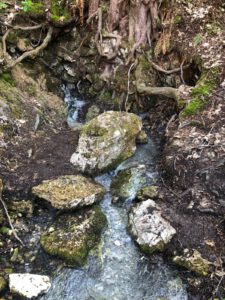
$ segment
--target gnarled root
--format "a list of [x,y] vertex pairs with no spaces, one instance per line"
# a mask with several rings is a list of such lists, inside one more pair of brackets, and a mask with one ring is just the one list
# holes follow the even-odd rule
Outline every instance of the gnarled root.
[[136,86],[138,93],[142,94],[143,93],[149,95],[163,96],[169,98],[176,100],[178,103],[179,97],[180,99],[180,94],[178,89],[170,87],[147,87],[145,84],[138,81],[136,82]]

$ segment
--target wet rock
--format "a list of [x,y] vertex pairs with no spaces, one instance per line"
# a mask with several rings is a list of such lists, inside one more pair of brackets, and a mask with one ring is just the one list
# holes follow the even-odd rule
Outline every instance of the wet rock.
[[140,130],[142,131],[137,135],[136,142],[139,144],[144,144],[148,143],[148,136],[144,130]]
[[142,188],[137,192],[137,198],[139,201],[143,201],[148,199],[152,199],[154,200],[158,198],[159,196],[158,186],[146,186]]
[[192,255],[188,250],[188,252],[181,256],[177,256],[173,258],[173,261],[180,266],[192,271],[198,275],[202,276],[206,276],[208,275],[210,262],[205,259],[201,256],[201,253],[194,249]]
[[152,253],[156,251],[163,251],[165,247],[170,241],[173,237],[177,231],[170,225],[170,223],[161,216],[160,208],[156,204],[154,201],[149,199],[134,206],[131,210],[129,214],[129,228],[131,233],[135,240],[139,245],[143,252],[148,253]]
[[40,198],[42,198],[50,202],[52,206],[58,209],[73,209],[91,205],[101,200],[104,195],[105,191],[104,187],[94,181],[93,180],[80,175],[68,175],[59,177],[53,180],[45,180],[39,185],[32,188],[32,193]]
[[139,117],[131,113],[108,111],[91,120],[83,128],[79,140],[77,151],[71,156],[71,162],[79,170],[91,174],[96,174],[115,168],[120,163],[133,155],[136,149],[135,140],[138,133],[140,132],[142,124]]
[[80,211],[73,214],[66,214],[59,216],[57,220],[51,225],[51,230],[47,230],[41,237],[40,241],[43,248],[46,252],[50,254],[58,257],[64,260],[67,264],[72,265],[76,265],[80,266],[84,264],[88,255],[89,251],[97,245],[100,240],[100,236],[102,231],[106,224],[106,218],[98,205],[93,208],[87,209],[81,212]]
[[13,293],[26,298],[31,299],[36,297],[42,294],[47,292],[49,290],[51,286],[49,277],[40,275],[26,273],[24,274],[10,274],[9,277],[9,283],[10,291]]
[[146,183],[146,179],[145,172],[146,174],[146,169],[144,165],[140,165],[140,166],[133,168],[122,170],[113,178],[112,183],[110,188],[111,192],[114,197],[118,197],[118,200],[122,200],[126,199],[130,197],[135,197],[136,193],[140,187],[144,185]]
[[88,122],[99,115],[100,113],[100,108],[96,105],[92,105],[88,110],[87,114],[86,115],[86,122]]
[[2,277],[0,275],[0,294],[3,290],[4,292],[5,287],[6,289],[7,284],[6,280]]

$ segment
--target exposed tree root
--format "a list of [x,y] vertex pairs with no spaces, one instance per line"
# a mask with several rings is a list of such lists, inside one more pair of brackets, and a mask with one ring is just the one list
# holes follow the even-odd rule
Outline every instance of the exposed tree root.
[[4,70],[8,70],[12,68],[17,64],[21,62],[26,58],[29,57],[33,58],[35,57],[43,50],[47,47],[52,38],[53,31],[53,27],[51,25],[48,29],[47,35],[46,36],[41,45],[40,45],[34,49],[31,50],[23,53],[22,55],[17,58],[18,59],[13,60],[7,52],[6,41],[9,34],[12,30],[16,28],[17,29],[31,30],[34,30],[41,27],[41,26],[24,27],[16,26],[12,28],[7,30],[3,37],[2,41],[3,47],[3,56],[5,64],[4,69]]
[[180,94],[178,89],[170,87],[148,87],[144,84],[137,81],[136,84],[136,86],[138,93],[144,93],[148,95],[152,95],[161,96],[167,97],[175,100],[178,101],[180,97]]
[[152,64],[153,68],[160,72],[164,73],[168,75],[170,75],[175,73],[182,72],[184,70],[189,68],[191,66],[189,65],[182,66],[182,63],[180,68],[176,68],[171,70],[166,70],[161,67],[152,61],[150,60],[148,61]]

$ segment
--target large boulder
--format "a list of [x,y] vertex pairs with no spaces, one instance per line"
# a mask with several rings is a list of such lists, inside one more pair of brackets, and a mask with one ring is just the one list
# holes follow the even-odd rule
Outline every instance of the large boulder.
[[46,232],[42,234],[40,241],[43,248],[46,252],[57,257],[62,259],[69,265],[75,265],[80,266],[84,264],[88,255],[89,251],[96,246],[100,240],[100,236],[102,231],[106,224],[106,218],[99,206],[95,206],[95,207],[87,209],[71,214],[64,214],[58,217],[56,220],[49,228]]
[[52,206],[58,209],[73,209],[91,205],[99,201],[103,198],[105,191],[104,187],[91,179],[80,175],[66,175],[53,180],[45,180],[39,185],[32,188],[32,193],[40,198],[44,199],[50,202]]
[[146,253],[152,253],[156,251],[163,251],[165,247],[170,241],[177,231],[171,226],[169,222],[162,217],[160,209],[153,200],[149,200],[139,203],[132,208],[129,214],[129,228],[131,233],[135,240],[139,245],[142,251]]
[[77,169],[83,172],[91,174],[98,174],[116,167],[120,163],[133,155],[136,149],[135,139],[139,132],[141,131],[142,123],[140,118],[134,114],[130,113],[122,112],[108,111],[91,120],[82,129],[77,149],[71,158],[71,163],[75,165]]
[[38,275],[34,274],[25,273],[23,274],[10,274],[9,277],[9,287],[11,292],[23,297],[30,299],[36,298],[38,296],[42,294],[47,292],[50,289],[51,285],[49,277],[47,276]]

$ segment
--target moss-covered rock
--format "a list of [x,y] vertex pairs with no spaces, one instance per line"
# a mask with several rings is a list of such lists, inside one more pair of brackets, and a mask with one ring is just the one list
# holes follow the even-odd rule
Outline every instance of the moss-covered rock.
[[120,201],[121,200],[126,199],[130,197],[135,197],[136,193],[140,188],[142,186],[146,183],[146,179],[145,172],[146,174],[146,169],[144,165],[140,165],[140,166],[134,168],[126,169],[121,171],[113,178],[112,183],[110,188],[111,192],[114,197],[118,197]]
[[193,250],[193,252],[191,255],[190,252],[189,252],[184,255],[180,256],[177,256],[173,258],[173,261],[180,266],[181,266],[191,271],[192,271],[198,275],[203,276],[207,276],[209,272],[209,268],[210,262],[203,258],[200,253],[196,250]]
[[99,201],[103,198],[105,191],[104,187],[91,179],[80,175],[68,175],[59,177],[53,180],[45,180],[39,185],[32,188],[32,193],[40,198],[42,198],[50,202],[52,206],[58,209],[73,209],[82,207],[90,205]]
[[140,202],[141,201],[148,199],[152,199],[154,200],[158,198],[159,194],[158,186],[146,186],[142,188],[137,192],[137,198]]
[[120,163],[133,155],[136,149],[135,139],[138,133],[140,132],[142,125],[141,119],[137,116],[135,114],[122,112],[108,111],[91,120],[82,129],[77,149],[71,158],[71,163],[75,165],[78,170],[91,174],[96,174],[115,168]]
[[144,130],[141,130],[141,131],[138,135],[136,139],[137,144],[144,144],[148,143],[148,136]]
[[88,122],[99,115],[100,113],[100,108],[98,106],[94,105],[92,105],[88,110],[88,111],[86,115],[86,119],[85,117],[86,122]]
[[6,280],[2,277],[0,275],[0,294],[3,290],[4,292],[4,290],[7,286],[7,284]]
[[86,261],[89,251],[95,247],[100,240],[100,236],[102,231],[106,224],[106,217],[98,206],[93,207],[80,212],[80,211],[73,214],[67,214],[61,215],[41,237],[40,241],[43,248],[46,252],[50,254],[58,257],[64,260],[67,264],[80,266],[84,264]]

